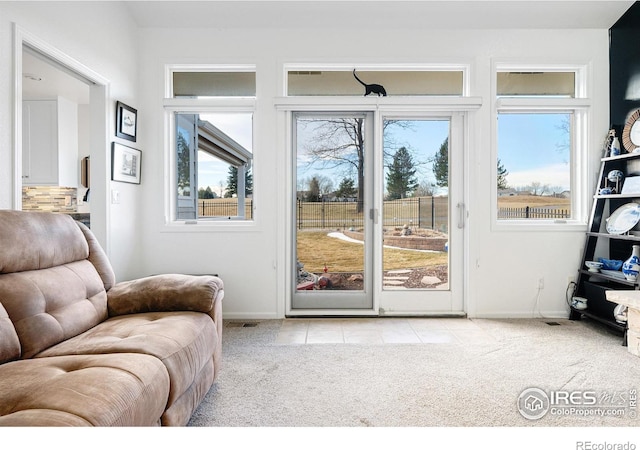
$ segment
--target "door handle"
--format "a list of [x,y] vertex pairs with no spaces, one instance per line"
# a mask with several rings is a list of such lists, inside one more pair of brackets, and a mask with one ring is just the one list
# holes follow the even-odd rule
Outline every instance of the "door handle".
[[466,212],[465,203],[461,202],[457,204],[458,214],[459,212],[457,228],[458,227],[460,229],[464,228],[466,216]]
[[370,210],[370,218],[373,222],[375,224],[379,223],[378,222],[378,210],[374,208],[373,208],[371,209]]

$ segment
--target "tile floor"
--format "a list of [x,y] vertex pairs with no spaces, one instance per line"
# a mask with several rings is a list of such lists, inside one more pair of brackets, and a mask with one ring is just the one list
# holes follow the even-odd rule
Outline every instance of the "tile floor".
[[444,343],[495,342],[495,338],[481,328],[471,320],[462,318],[374,318],[352,319],[300,319],[296,318],[284,320],[276,338],[276,344],[334,344],[338,343],[371,344],[381,344],[390,343],[397,344]]

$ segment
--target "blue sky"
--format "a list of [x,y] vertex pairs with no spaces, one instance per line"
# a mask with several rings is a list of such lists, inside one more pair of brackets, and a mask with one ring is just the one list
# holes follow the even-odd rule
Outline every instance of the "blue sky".
[[[200,114],[200,119],[205,120],[214,125],[249,151],[252,152],[252,113],[211,113],[209,114]],[[205,187],[210,186],[213,191],[220,196],[224,195],[224,190],[227,183],[228,171],[229,165],[220,161],[204,152],[200,152],[198,158],[198,183],[199,187]]]
[[[561,125],[569,119],[567,114],[547,114],[500,114],[498,121],[498,156],[509,173],[507,179],[509,186],[514,188],[529,185],[533,182],[570,189],[569,150],[565,147],[569,139],[565,128]],[[423,164],[432,159],[449,132],[449,122],[445,120],[412,120],[410,128],[389,127],[387,131],[395,142],[395,147],[405,146],[411,150],[414,162],[419,163],[418,168],[419,181],[435,182],[430,164]],[[209,121],[250,151],[252,151],[252,115],[248,113],[228,114],[202,114],[201,119]],[[228,174],[228,165],[218,162],[213,158],[201,153],[199,161],[199,186],[209,186],[220,195],[220,185],[225,186]],[[336,190],[344,174],[337,171],[330,172],[318,165],[309,166],[298,163],[298,178],[309,179],[315,175],[327,176],[333,180]],[[299,162],[304,159],[304,149],[299,148]]]
[[553,187],[558,186],[568,190],[570,186],[570,154],[568,146],[569,138],[565,125],[571,116],[565,113],[549,114],[526,114],[500,114],[498,121],[498,157],[508,172],[507,181],[510,187],[526,186],[534,182],[539,182]]
[[[399,148],[403,146],[410,150],[417,169],[418,182],[425,180],[431,183],[435,183],[435,179],[432,174],[431,161],[443,142],[449,136],[449,120],[411,120],[411,127],[403,128],[392,125],[387,127],[386,134],[393,142],[393,149],[384,149],[388,153],[393,154]],[[297,172],[298,170],[298,179],[307,180],[314,176],[330,177],[334,184],[336,190],[345,175],[341,169],[328,170],[319,163],[307,165],[308,157],[305,151],[305,137],[299,139]],[[304,134],[310,137],[314,134],[309,132]],[[355,180],[355,173],[351,176]]]

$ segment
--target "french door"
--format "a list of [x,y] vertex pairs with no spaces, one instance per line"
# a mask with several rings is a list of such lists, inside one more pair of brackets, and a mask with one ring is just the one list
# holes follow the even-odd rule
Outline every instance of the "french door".
[[295,193],[292,230],[293,234],[291,305],[292,314],[435,314],[461,313],[463,309],[463,230],[466,212],[463,201],[462,114],[413,114],[375,111],[350,113],[294,113],[292,117]]

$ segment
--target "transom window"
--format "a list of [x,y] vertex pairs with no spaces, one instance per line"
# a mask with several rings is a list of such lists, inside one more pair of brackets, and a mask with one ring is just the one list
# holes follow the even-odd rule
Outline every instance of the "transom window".
[[[368,95],[389,96],[418,96],[433,95],[460,96],[464,95],[464,71],[459,69],[387,70],[363,70],[357,69],[287,70],[287,96],[362,96],[370,91]],[[380,85],[384,89],[382,93],[371,85]]]

